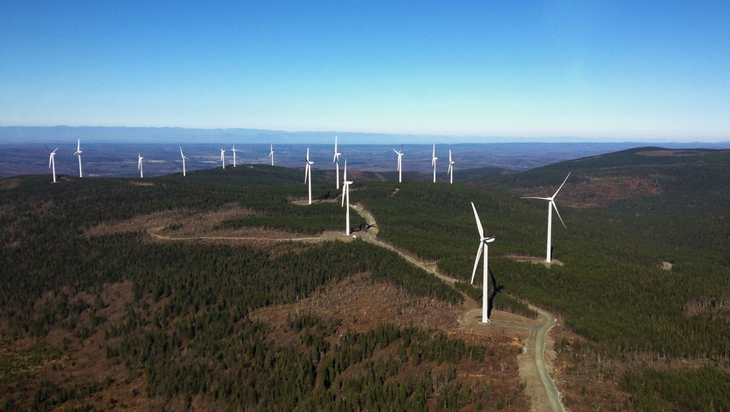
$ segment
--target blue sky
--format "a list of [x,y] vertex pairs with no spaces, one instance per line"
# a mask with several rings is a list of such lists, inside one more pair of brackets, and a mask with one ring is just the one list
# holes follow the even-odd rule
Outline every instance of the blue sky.
[[197,128],[253,128],[293,131],[326,131],[517,137],[576,136],[599,139],[730,141],[730,2],[545,1],[367,2],[248,1],[220,2],[45,1],[0,1],[0,126],[167,126]]

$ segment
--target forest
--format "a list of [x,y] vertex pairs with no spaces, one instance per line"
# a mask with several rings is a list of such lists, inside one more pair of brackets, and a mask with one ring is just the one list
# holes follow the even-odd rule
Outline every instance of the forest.
[[[715,366],[683,370],[655,370],[647,366],[631,369],[617,379],[637,410],[705,410],[705,406],[728,407],[730,331],[730,224],[726,206],[730,198],[730,154],[726,151],[693,151],[679,155],[664,155],[660,148],[643,148],[556,164],[517,174],[473,171],[464,183],[451,185],[417,181],[382,182],[366,174],[351,187],[351,203],[359,202],[377,218],[380,238],[423,259],[436,261],[440,272],[462,281],[452,288],[385,249],[361,241],[288,244],[270,247],[193,242],[159,243],[140,231],[91,236],[85,234],[94,227],[160,211],[183,210],[202,214],[234,203],[255,213],[222,221],[219,230],[258,227],[307,235],[342,229],[344,214],[326,171],[315,171],[313,208],[293,204],[307,195],[300,171],[256,165],[225,174],[219,169],[191,173],[188,181],[177,175],[148,179],[65,179],[52,186],[46,176],[24,176],[0,181],[0,210],[2,282],[0,377],[5,410],[50,409],[74,398],[80,408],[86,399],[110,384],[102,381],[84,386],[23,385],[34,366],[66,355],[70,348],[46,343],[49,332],[61,327],[81,342],[102,331],[107,359],[141,368],[148,396],[189,403],[196,395],[248,408],[291,410],[311,410],[314,404],[333,410],[373,409],[424,410],[429,404],[445,410],[474,409],[520,402],[519,381],[512,397],[495,399],[486,388],[464,387],[450,370],[489,356],[490,348],[447,338],[433,331],[383,324],[364,332],[342,331],[337,319],[293,314],[287,327],[300,344],[279,346],[266,326],[248,317],[257,308],[296,302],[326,284],[366,271],[372,282],[389,282],[413,294],[459,306],[466,296],[480,298],[481,289],[468,285],[479,239],[470,202],[474,202],[487,234],[497,238],[489,247],[493,306],[534,318],[525,301],[562,316],[568,328],[593,343],[596,353],[619,360],[641,354],[709,363]],[[553,255],[562,265],[545,266],[514,259],[545,254],[545,203],[519,197],[551,195],[568,172],[573,173],[556,202],[567,229],[553,219]],[[590,200],[592,183],[645,181],[655,190],[590,207],[569,207]],[[126,322],[118,326],[98,313],[104,313],[103,287],[131,281],[134,299],[124,310]],[[21,352],[11,352],[12,343],[26,338],[36,342]],[[443,365],[437,377],[422,365]],[[351,212],[351,227],[365,223],[357,214]],[[94,298],[75,299],[80,292]],[[242,376],[245,385],[233,384]]]

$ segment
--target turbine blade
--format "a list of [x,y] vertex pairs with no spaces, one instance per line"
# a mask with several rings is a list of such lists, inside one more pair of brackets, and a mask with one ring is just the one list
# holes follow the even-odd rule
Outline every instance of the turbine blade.
[[310,167],[308,163],[305,167],[305,172],[304,183],[308,182],[307,181],[308,176],[309,172],[309,169]]
[[553,199],[556,196],[568,179],[571,173],[572,172],[569,172],[565,179],[559,188],[552,197]]
[[341,203],[341,207],[344,207],[345,198],[347,191],[348,186],[345,182],[345,184],[343,184],[342,197]]
[[552,198],[536,197],[521,197],[521,199],[534,199],[550,201],[552,200]]
[[452,153],[450,149],[449,152],[449,162],[452,162]]
[[470,284],[471,283],[472,285],[474,280],[475,275],[484,245],[485,244],[481,241],[477,252],[473,269],[473,271]]
[[474,204],[471,202],[477,224],[478,229],[479,231],[480,239],[483,239],[484,237],[484,231],[477,212]]
[[556,205],[554,201],[551,201],[551,203],[557,214],[561,222],[566,229],[567,231],[567,228],[561,216],[560,215]]

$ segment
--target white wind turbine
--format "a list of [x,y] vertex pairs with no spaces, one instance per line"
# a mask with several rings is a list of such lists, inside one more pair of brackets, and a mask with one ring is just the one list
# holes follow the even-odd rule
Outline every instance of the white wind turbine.
[[547,243],[546,262],[551,262],[551,240],[552,212],[553,207],[563,225],[567,229],[561,217],[554,201],[554,200],[558,193],[566,182],[570,175],[570,171],[561,185],[555,193],[550,197],[523,197],[523,199],[531,199],[548,200],[548,215],[547,238]]
[[225,149],[221,148],[221,155],[222,169],[225,169]]
[[271,166],[274,166],[274,158],[273,143],[270,148],[270,151],[269,156],[271,159]]
[[345,234],[350,236],[349,201],[349,187],[353,182],[347,180],[347,168],[346,170],[347,161],[345,160],[343,179],[342,205],[342,206],[346,207],[346,230]]
[[312,202],[311,187],[311,166],[314,162],[310,161],[309,156],[309,148],[307,148],[306,162],[305,171],[305,180],[308,184],[308,203],[310,206]]
[[79,166],[79,177],[82,178],[82,168],[81,155],[82,151],[80,149],[80,139],[78,139],[77,147],[77,151],[73,154],[78,156]]
[[338,152],[338,143],[337,145],[338,139],[336,135],[335,139],[334,154],[333,162],[335,163],[336,167],[336,188],[338,189],[340,188],[339,179],[339,156],[342,154]]
[[55,155],[58,148],[58,147],[55,149],[51,151],[47,146],[45,146],[50,153],[49,160],[49,168],[52,168],[53,178],[53,182],[56,183],[55,159]]
[[488,312],[488,244],[494,241],[495,237],[485,237],[483,227],[481,223],[477,211],[472,201],[471,203],[475,217],[480,237],[480,242],[475,261],[471,282],[473,284],[474,279],[480,256],[484,250],[483,273],[483,310],[482,323],[489,323]]
[[398,155],[397,168],[397,169],[399,173],[399,183],[402,182],[402,164],[403,148],[403,144],[400,149],[400,150],[393,149],[396,154]]
[[433,181],[435,184],[436,180],[436,160],[438,159],[435,155],[435,143],[433,146],[432,157],[433,175]]
[[184,176],[186,176],[186,167],[185,160],[188,158],[184,156],[181,146],[180,148],[180,152],[182,161],[183,175]]
[[144,158],[138,152],[138,169],[140,172],[140,177],[143,178],[143,160]]
[[453,166],[455,162],[452,159],[452,153],[450,149],[449,151],[449,164],[448,168],[447,173],[450,177],[450,184],[453,184]]
[[232,146],[233,160],[233,166],[235,169],[236,165],[236,152],[235,145]]

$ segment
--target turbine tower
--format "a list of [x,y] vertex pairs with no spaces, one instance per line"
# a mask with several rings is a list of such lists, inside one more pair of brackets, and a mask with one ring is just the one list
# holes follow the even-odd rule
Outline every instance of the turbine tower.
[[236,165],[236,152],[235,145],[232,146],[233,158],[233,166],[235,169]]
[[400,149],[400,150],[393,149],[396,154],[398,155],[397,168],[397,169],[399,173],[399,183],[402,182],[402,164],[403,148],[403,144]]
[[45,146],[50,153],[49,160],[49,168],[52,168],[53,180],[54,183],[56,183],[55,159],[55,155],[58,148],[58,147],[55,149],[51,151],[47,146]]
[[180,152],[182,160],[183,176],[186,176],[186,169],[185,160],[188,158],[184,156],[181,146],[180,148]]
[[347,180],[347,174],[346,170],[347,161],[345,160],[343,179],[342,206],[346,207],[346,229],[345,234],[350,235],[350,230],[349,197],[349,187],[353,182]]
[[274,156],[273,145],[272,143],[270,150],[269,156],[271,159],[271,166],[274,166]]
[[144,158],[138,152],[138,169],[140,172],[140,178],[143,178],[143,160]]
[[225,169],[225,149],[221,148],[221,155],[222,169]]
[[561,217],[557,208],[554,200],[558,193],[562,188],[568,179],[571,173],[569,172],[565,179],[561,185],[555,193],[550,197],[545,198],[543,197],[523,197],[523,199],[535,199],[544,200],[548,201],[548,214],[547,237],[547,241],[546,262],[551,262],[551,237],[552,229],[551,231],[552,221],[552,209],[554,208],[556,213],[564,227],[567,229]]
[[338,143],[337,145],[338,139],[336,135],[335,139],[334,154],[333,162],[335,163],[336,167],[336,188],[338,189],[340,188],[339,173],[339,156],[342,154],[338,152]]
[[455,162],[452,159],[452,153],[450,149],[449,151],[449,164],[448,168],[447,173],[450,177],[450,184],[453,184],[453,166]]
[[494,241],[495,237],[485,237],[483,227],[481,223],[477,211],[472,201],[471,203],[475,217],[480,237],[480,242],[475,261],[471,282],[473,284],[474,279],[480,256],[484,250],[483,275],[483,310],[482,323],[489,323],[488,310],[488,244]]
[[305,183],[308,183],[308,203],[310,206],[312,202],[311,185],[311,166],[314,162],[310,161],[309,156],[309,148],[307,148],[306,162],[305,169]]
[[432,157],[433,175],[433,182],[436,183],[436,160],[438,159],[435,155],[435,143],[433,146]]
[[78,139],[77,147],[77,151],[73,154],[78,156],[79,166],[79,177],[82,178],[82,168],[81,155],[82,151],[80,149],[80,139]]

